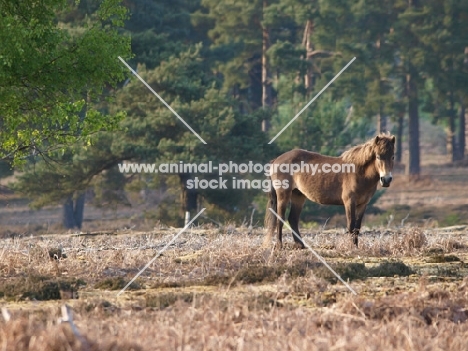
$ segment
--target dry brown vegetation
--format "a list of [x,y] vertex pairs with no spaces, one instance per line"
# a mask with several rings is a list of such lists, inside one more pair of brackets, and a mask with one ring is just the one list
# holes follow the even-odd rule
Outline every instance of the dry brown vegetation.
[[[162,309],[151,307],[132,306],[121,308],[109,303],[82,302],[75,305],[75,310],[79,318],[77,325],[90,342],[92,349],[109,350],[240,350],[329,350],[333,349],[352,350],[465,350],[468,333],[466,321],[467,313],[459,304],[467,305],[466,287],[457,293],[436,292],[419,292],[372,301],[364,298],[347,296],[329,308],[309,309],[268,303],[261,298],[241,297],[224,300],[221,296],[195,297],[189,302],[181,301]],[[1,324],[2,342],[9,349],[25,350],[29,343],[31,350],[82,350],[87,348],[72,335],[66,325],[45,325],[42,321],[31,321],[17,316],[11,326]],[[19,338],[23,344],[15,348]],[[50,309],[49,315],[54,315],[54,309]]]
[[[278,252],[260,247],[263,237],[261,230],[248,234],[246,229],[229,228],[194,228],[182,234],[121,296],[116,294],[175,234],[176,230],[121,235],[89,236],[60,235],[15,239],[5,239],[0,242],[0,287],[1,303],[11,314],[10,322],[0,321],[0,348],[6,350],[288,350],[408,350],[413,349],[436,350],[464,350],[468,333],[468,268],[464,261],[468,261],[467,232],[462,228],[458,232],[409,227],[365,230],[357,250],[341,230],[306,232],[305,239],[358,292],[356,297],[343,285],[307,250],[286,249]],[[60,308],[65,302],[73,308],[76,326],[83,337],[76,337],[66,323],[59,324]]]

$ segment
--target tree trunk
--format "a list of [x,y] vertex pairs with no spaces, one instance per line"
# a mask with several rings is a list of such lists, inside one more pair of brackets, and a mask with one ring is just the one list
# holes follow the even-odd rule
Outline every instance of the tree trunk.
[[[387,116],[385,116],[384,111],[384,105],[382,102],[382,98],[384,91],[383,82],[380,71],[379,70],[379,74],[378,78],[379,80],[378,95],[379,102],[378,119],[377,132],[380,133],[386,133],[387,131]],[[376,40],[377,55],[377,59],[380,63],[381,59],[381,39],[379,34],[377,41]]]
[[449,105],[450,103],[449,112],[449,121],[448,140],[447,140],[450,146],[451,160],[452,162],[456,161],[458,157],[457,153],[458,149],[456,143],[456,126],[455,128],[456,120],[456,113],[454,103],[454,97],[453,90],[451,90],[449,94]]
[[63,226],[67,229],[73,229],[76,227],[74,215],[73,197],[70,195],[66,200],[63,206],[62,220]]
[[313,51],[314,48],[310,39],[313,31],[313,23],[311,20],[307,20],[304,31],[303,40],[303,45],[306,49],[306,60],[311,62],[309,62],[306,74],[304,78],[304,83],[307,93],[309,93],[312,91],[315,84],[315,81],[313,65],[313,58],[308,56],[307,54]]
[[181,196],[181,218],[185,219],[185,214],[188,210],[188,212],[193,212],[197,210],[198,190],[193,188],[194,189],[187,189],[187,181],[193,178],[191,174],[185,173],[180,173],[179,177],[181,184],[182,189]]
[[85,200],[85,193],[83,193],[78,196],[76,200],[74,200],[72,195],[68,196],[63,206],[62,218],[62,222],[63,226],[67,229],[74,229],[76,228],[81,229],[82,227],[84,208]]
[[[67,229],[72,229],[76,228],[81,229],[82,227],[84,209],[85,199],[85,193],[83,193],[78,195],[77,199],[74,202],[73,195],[67,197],[63,206],[62,222],[63,226]],[[89,100],[89,92],[82,93],[86,103],[84,105],[82,109],[79,113],[80,123],[82,123],[86,117],[87,111],[87,104]]]
[[386,117],[383,111],[383,104],[379,104],[378,122],[377,131],[379,133],[386,133],[387,131],[387,115]]
[[418,98],[418,90],[415,77],[416,75],[416,71],[410,63],[410,68],[407,77],[408,110],[409,118],[409,122],[408,126],[409,130],[409,173],[410,179],[418,178],[420,173],[420,155],[419,132]]
[[404,115],[402,112],[398,117],[398,121],[396,143],[396,161],[399,163],[403,162],[402,161],[402,143],[404,124],[403,125],[404,119]]
[[466,110],[465,106],[462,101],[460,109],[459,122],[458,148],[458,159],[462,161],[465,157],[466,139],[466,121],[465,116]]
[[[271,78],[269,66],[267,56],[267,52],[270,46],[270,36],[269,29],[264,26],[262,29],[262,105],[263,109],[269,110],[272,106],[272,91]],[[262,131],[267,132],[270,128],[270,122],[268,118],[265,118],[262,122]],[[264,12],[268,4],[266,0],[265,0],[263,2],[263,8]]]
[[82,228],[85,200],[85,193],[81,193],[77,198],[75,201],[74,211],[75,225],[80,229]]

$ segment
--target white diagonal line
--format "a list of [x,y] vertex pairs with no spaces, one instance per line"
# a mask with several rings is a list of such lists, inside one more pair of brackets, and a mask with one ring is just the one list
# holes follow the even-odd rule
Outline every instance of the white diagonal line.
[[355,56],[334,78],[310,101],[292,120],[290,120],[288,124],[273,138],[272,138],[268,144],[270,144],[292,124],[317,98],[333,83],[333,81],[337,79],[341,74],[343,72],[347,69],[356,58]]
[[326,261],[307,244],[289,225],[289,224],[284,221],[272,208],[268,208],[282,223],[288,227],[296,237],[324,264],[340,281],[355,295],[357,295],[357,294],[354,289],[353,289],[330,267]]
[[199,217],[206,209],[207,208],[203,208],[185,227],[174,236],[172,240],[163,247],[157,254],[154,258],[150,260],[126,286],[116,295],[118,296],[124,292],[145,270],[167,249],[178,237],[181,234],[195,221],[195,219]]
[[120,56],[118,56],[119,60],[141,81],[164,105],[183,123],[184,123],[187,128],[195,135],[200,139],[203,144],[207,144],[200,136],[199,134],[195,132],[191,126],[187,123],[185,121],[182,117],[180,117],[176,111],[171,108],[171,106],[164,101],[161,96],[154,91],[137,73],[137,72],[132,69]]

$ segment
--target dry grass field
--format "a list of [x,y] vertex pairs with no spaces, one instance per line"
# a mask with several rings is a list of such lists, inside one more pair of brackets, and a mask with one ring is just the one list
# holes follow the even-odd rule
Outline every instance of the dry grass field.
[[[353,294],[308,250],[262,248],[263,230],[229,227],[222,228],[204,227],[187,229],[122,295],[116,295],[177,233],[176,229],[162,229],[150,232],[129,232],[116,235],[56,235],[3,239],[0,243],[0,293],[4,316],[0,323],[0,349],[6,350],[329,350],[465,350],[468,336],[468,231],[464,225],[445,229],[410,227],[364,229],[359,249],[354,248],[342,230],[310,230],[304,232],[306,242],[326,260],[357,293]],[[65,303],[72,308],[74,324],[60,323],[61,308]],[[292,241],[288,231],[287,240]]]
[[[402,168],[396,170],[394,184],[377,202],[380,212],[367,214],[358,249],[354,248],[344,230],[344,219],[338,216],[309,227],[301,222],[305,239],[355,291],[356,296],[343,284],[308,250],[295,250],[288,246],[281,252],[262,247],[263,229],[254,221],[253,230],[235,225],[192,227],[180,235],[169,248],[148,267],[124,293],[117,294],[177,233],[178,229],[165,226],[163,221],[145,217],[156,205],[149,203],[113,211],[86,205],[83,234],[66,233],[60,226],[60,207],[49,207],[35,212],[27,207],[27,201],[12,194],[0,194],[0,303],[3,315],[0,319],[0,350],[74,351],[79,350],[246,350],[284,351],[309,350],[466,350],[468,336],[468,208],[466,200],[467,164],[452,167],[440,146],[445,136],[439,132],[422,134],[423,150],[432,150],[430,155],[422,155],[422,176],[419,182],[409,184]],[[73,323],[63,321],[62,308],[70,305]],[[286,230],[286,241],[293,242],[290,233]]]

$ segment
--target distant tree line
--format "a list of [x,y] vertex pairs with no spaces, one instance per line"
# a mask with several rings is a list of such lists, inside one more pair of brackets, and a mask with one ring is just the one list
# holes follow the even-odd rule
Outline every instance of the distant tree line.
[[[171,189],[180,196],[159,207],[158,216],[174,216],[180,219],[185,211],[194,212],[201,203],[222,215],[233,215],[250,205],[259,193],[186,189],[185,183],[195,174],[125,176],[116,170],[119,162],[204,162],[210,160],[256,161],[265,163],[283,151],[297,147],[335,155],[371,134],[389,131],[398,135],[397,161],[402,162],[402,140],[407,140],[409,147],[408,174],[416,179],[420,171],[420,118],[427,118],[446,126],[452,161],[465,158],[465,111],[468,100],[468,1],[416,0],[171,0],[126,0],[120,8],[118,2],[85,0],[73,5],[54,6],[58,1],[43,1],[43,12],[29,13],[27,7],[13,7],[0,0],[0,5],[14,18],[24,16],[41,19],[46,13],[49,34],[31,45],[51,47],[64,38],[70,41],[69,49],[83,54],[74,58],[67,89],[62,85],[67,66],[52,69],[59,52],[44,58],[41,67],[32,67],[32,58],[15,51],[15,40],[22,40],[25,31],[10,32],[0,73],[4,83],[0,91],[0,101],[13,101],[0,107],[2,129],[2,156],[9,161],[29,155],[27,169],[15,187],[32,198],[37,207],[64,202],[64,225],[69,228],[81,227],[85,193],[93,188],[95,204],[125,203],[127,190]],[[208,143],[203,145],[139,80],[131,78],[117,59],[120,54]],[[354,57],[355,61],[271,146],[267,142]],[[90,21],[96,21],[96,29],[86,36]],[[8,66],[7,57],[15,58],[15,69]],[[100,16],[107,7],[114,10],[108,17]],[[125,9],[129,12],[125,22],[113,22],[125,15]],[[131,38],[131,54],[126,50],[127,38]],[[47,101],[57,101],[57,107],[47,107]],[[0,19],[2,27],[7,25],[8,16]],[[91,45],[103,45],[102,52]],[[79,50],[88,39],[92,42]],[[19,118],[30,113],[32,118]]]

